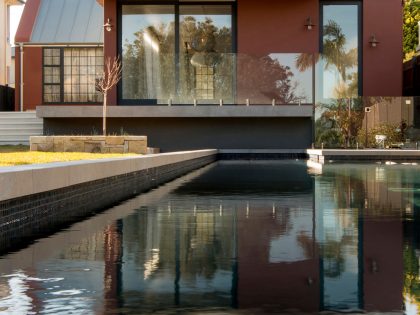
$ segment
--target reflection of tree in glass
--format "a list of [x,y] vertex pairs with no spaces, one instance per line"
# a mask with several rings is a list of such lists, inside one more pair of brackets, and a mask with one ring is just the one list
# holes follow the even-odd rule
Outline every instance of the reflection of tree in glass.
[[[179,93],[181,98],[191,102],[193,98],[202,99],[220,99],[229,100],[233,99],[233,59],[231,54],[232,48],[232,38],[231,29],[225,26],[220,28],[216,26],[211,18],[206,17],[204,21],[197,21],[195,17],[191,16],[185,16],[180,25],[180,39],[181,55],[184,54],[180,59],[180,88]],[[204,77],[197,74],[200,73],[199,68],[206,69]],[[208,93],[198,93],[204,90]]]
[[[157,26],[151,26],[134,32],[135,38],[132,42],[126,41],[123,48],[123,97],[127,99],[165,99],[173,98],[176,94],[181,100],[185,99],[191,102],[194,97],[195,76],[194,61],[196,65],[201,62],[214,69],[214,99],[233,99],[233,58],[229,54],[232,50],[232,38],[231,29],[225,26],[219,28],[215,26],[211,18],[207,18],[203,21],[198,21],[192,16],[185,16],[180,23],[180,41],[179,78],[178,92],[176,91],[175,76],[176,63],[175,58],[175,26],[173,22],[168,24],[161,23]],[[152,70],[150,59],[153,54],[153,65]],[[150,46],[154,47],[154,52],[150,53]]]
[[270,104],[274,98],[277,103],[284,104],[296,103],[300,100],[295,94],[297,85],[292,83],[293,73],[288,66],[281,65],[278,60],[272,59],[269,55],[261,56],[240,55],[238,58],[238,96],[240,100],[249,99],[255,104]]
[[[175,70],[174,57],[175,38],[174,29],[174,22],[167,25],[163,23],[157,26],[150,26],[144,29],[140,29],[134,33],[135,38],[132,42],[126,41],[123,48],[123,97],[127,99],[147,99],[154,98],[169,99],[174,89],[174,74]],[[151,70],[147,68],[151,66],[150,58],[158,65]],[[157,78],[160,86],[154,86]],[[153,78],[153,84],[149,81]],[[146,57],[152,55],[154,57]]]

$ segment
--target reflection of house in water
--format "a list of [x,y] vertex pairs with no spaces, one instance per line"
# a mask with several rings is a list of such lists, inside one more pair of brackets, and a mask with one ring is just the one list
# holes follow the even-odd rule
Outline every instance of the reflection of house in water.
[[[261,174],[261,183],[249,182],[242,176],[241,181],[233,183],[237,171],[225,169],[220,165],[201,178],[180,188],[167,200],[123,220],[123,236],[122,295],[127,307],[142,305],[163,307],[235,307],[241,309],[263,308],[269,310],[297,309],[305,311],[362,309],[388,311],[401,310],[403,269],[402,258],[402,225],[397,210],[406,206],[405,192],[392,192],[392,185],[397,183],[393,173],[385,172],[375,185],[369,184],[365,176],[371,179],[376,170],[374,166],[358,171],[345,168],[351,182],[340,181],[340,171],[324,170],[328,176],[316,178],[314,184],[299,164],[282,170],[282,177],[265,172],[263,164],[249,170]],[[243,192],[250,191],[252,185],[263,194],[244,199]],[[377,207],[381,209],[392,205],[386,218],[375,216]],[[388,198],[377,191],[383,191],[383,184],[389,188]],[[331,186],[333,177],[338,186]],[[212,198],[207,195],[207,191],[212,191]],[[287,175],[293,171],[294,177]]]
[[[353,261],[357,268],[350,271],[347,281],[348,285],[352,284],[357,294],[353,295],[360,307],[368,311],[378,310],[385,311],[400,310],[403,303],[402,298],[403,286],[403,226],[401,219],[405,211],[411,211],[415,197],[415,187],[403,183],[414,183],[415,172],[403,166],[357,165],[329,164],[324,167],[323,172],[324,176],[316,178],[315,193],[317,197],[316,216],[318,220],[328,207],[337,216],[353,214],[354,235],[347,234],[345,238],[341,238],[340,251],[345,261]],[[335,291],[336,297],[342,302],[350,298],[341,292]],[[357,248],[357,252],[348,249],[348,236],[353,238],[352,243]],[[334,229],[346,231],[348,224],[339,223]],[[323,283],[334,288],[335,284],[331,277]],[[326,197],[332,194],[325,189],[333,191],[334,198],[330,200]],[[321,228],[318,222],[317,229],[319,234]],[[328,288],[324,288],[324,294],[328,292]],[[329,232],[324,231],[324,236]],[[327,297],[331,299],[332,295]]]

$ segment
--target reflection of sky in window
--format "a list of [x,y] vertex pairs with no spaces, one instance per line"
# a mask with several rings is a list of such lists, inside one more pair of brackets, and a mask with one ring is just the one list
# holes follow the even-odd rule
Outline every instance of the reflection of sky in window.
[[338,23],[346,37],[346,41],[347,43],[345,47],[346,51],[357,47],[358,33],[358,23],[357,19],[358,9],[357,5],[325,5],[323,12],[324,19],[323,21],[323,25],[327,24],[330,19]]
[[[323,5],[323,25],[325,25],[331,20],[337,22],[341,28],[343,33],[345,34],[346,40],[345,49],[347,53],[351,49],[358,47],[358,5]],[[322,68],[323,74],[322,98],[334,98],[334,89],[339,79],[339,74],[333,65],[326,71]],[[357,67],[352,67],[348,73],[349,74],[357,72]],[[322,67],[324,67],[323,63]]]
[[132,43],[136,38],[135,33],[146,28],[150,26],[157,28],[162,25],[164,25],[167,27],[174,22],[174,14],[136,14],[134,15],[123,15],[122,22],[123,36],[122,40],[123,46],[126,41]]

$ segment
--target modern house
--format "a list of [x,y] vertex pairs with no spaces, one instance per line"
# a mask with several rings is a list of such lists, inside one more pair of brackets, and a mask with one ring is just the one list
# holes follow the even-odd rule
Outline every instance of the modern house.
[[12,81],[13,81],[14,71],[12,63],[12,51],[10,43],[10,6],[15,5],[20,5],[25,2],[22,0],[1,0],[0,3],[0,85],[11,85]]
[[16,110],[35,110],[44,120],[44,132],[50,134],[93,134],[101,130],[101,95],[95,90],[95,80],[103,70],[104,59],[120,56],[123,68],[121,81],[109,96],[108,124],[110,133],[147,134],[151,146],[167,150],[211,148],[242,150],[303,149],[314,143],[314,104],[323,100],[367,96],[402,96],[402,4],[400,0],[302,0],[298,1],[286,0],[189,1],[175,0],[160,1],[110,0],[28,0],[16,37],[20,47],[16,55]]

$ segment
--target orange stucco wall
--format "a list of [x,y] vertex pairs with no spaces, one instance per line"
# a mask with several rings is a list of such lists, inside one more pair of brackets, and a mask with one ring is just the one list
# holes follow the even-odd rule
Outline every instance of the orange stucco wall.
[[[23,67],[24,71],[23,76],[24,90],[23,96],[24,106],[24,110],[34,110],[37,106],[42,104],[42,47],[24,47],[24,63]],[[17,49],[15,62],[16,62],[16,88],[15,107],[17,111],[20,107],[20,56],[19,49]]]

